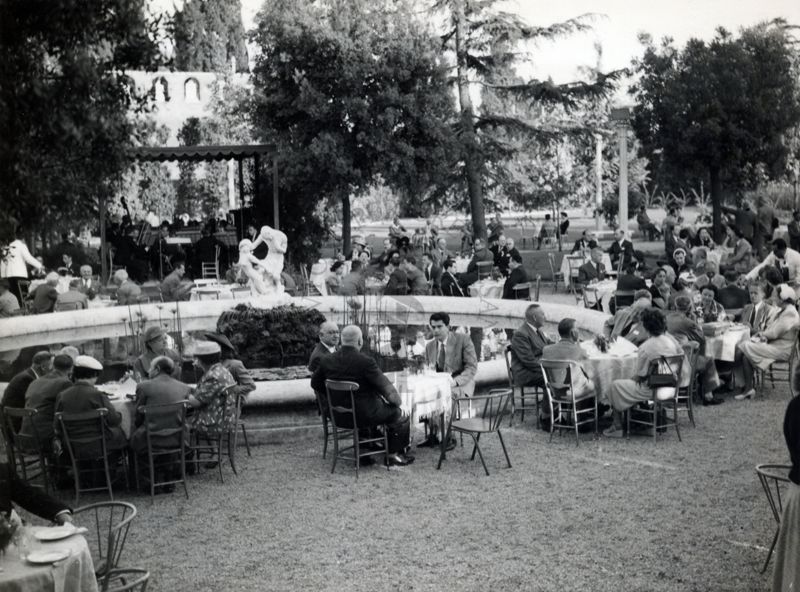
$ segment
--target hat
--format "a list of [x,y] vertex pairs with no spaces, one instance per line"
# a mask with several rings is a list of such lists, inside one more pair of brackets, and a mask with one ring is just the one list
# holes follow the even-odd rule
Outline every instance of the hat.
[[84,355],[79,355],[75,360],[73,365],[77,368],[85,368],[97,371],[102,371],[103,367],[101,363],[93,357]]
[[39,365],[50,360],[54,355],[49,351],[40,351],[33,355],[32,362],[33,365]]
[[321,259],[312,265],[310,273],[313,275],[317,275],[325,272],[327,268],[327,263]]
[[205,338],[220,345],[220,346],[228,349],[236,353],[236,348],[225,335],[221,334],[213,333],[204,333]]
[[355,235],[351,240],[352,243],[355,244],[365,247],[367,243],[363,237],[359,235]]
[[144,333],[143,338],[144,343],[147,343],[165,335],[164,329],[159,326],[151,326],[146,329]]
[[778,288],[778,293],[780,301],[788,301],[795,302],[797,297],[794,289],[789,286],[785,284],[781,284]]
[[199,356],[215,354],[222,352],[220,346],[218,343],[211,341],[199,341],[195,343],[195,347],[193,353],[194,356]]

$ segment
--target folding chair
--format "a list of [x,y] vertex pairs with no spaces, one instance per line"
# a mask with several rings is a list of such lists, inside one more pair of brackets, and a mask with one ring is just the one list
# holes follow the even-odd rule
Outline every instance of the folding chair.
[[548,262],[550,267],[553,286],[553,293],[557,292],[558,288],[558,282],[564,282],[565,279],[561,271],[556,272],[556,268],[554,255],[552,252],[548,252],[547,255]]
[[767,569],[779,535],[781,519],[783,511],[781,489],[786,484],[790,482],[788,475],[792,468],[792,465],[774,464],[761,464],[756,467],[756,471],[770,507],[774,519],[776,523],[776,531],[769,549],[762,569],[760,573],[765,573]]
[[[546,393],[551,412],[550,442],[555,430],[574,430],[576,441],[576,446],[579,445],[579,426],[592,422],[594,423],[594,434],[596,439],[598,431],[598,404],[597,397],[594,391],[575,397],[574,377],[583,370],[577,362],[568,360],[542,360],[540,364],[542,369]],[[586,401],[593,401],[593,406],[579,409],[577,404]]]

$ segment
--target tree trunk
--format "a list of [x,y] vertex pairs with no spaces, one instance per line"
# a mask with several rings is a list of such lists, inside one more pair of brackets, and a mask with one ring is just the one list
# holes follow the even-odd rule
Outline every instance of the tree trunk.
[[453,0],[453,7],[456,29],[455,41],[456,45],[458,92],[462,130],[461,135],[465,150],[465,172],[470,203],[474,237],[486,239],[487,233],[482,192],[481,171],[483,167],[482,157],[480,153],[474,123],[474,113],[469,90],[468,71],[467,62],[468,50],[466,46],[466,19],[463,0]]
[[351,210],[350,197],[348,193],[344,193],[342,197],[342,253],[346,255],[350,252],[351,246]]
[[718,167],[710,167],[711,196],[712,206],[713,235],[715,242],[719,243],[723,240],[722,231],[722,185],[720,177],[720,172]]

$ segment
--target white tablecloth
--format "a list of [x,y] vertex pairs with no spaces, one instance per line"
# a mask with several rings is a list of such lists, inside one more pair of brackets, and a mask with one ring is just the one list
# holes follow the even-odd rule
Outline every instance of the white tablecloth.
[[597,395],[601,401],[606,401],[613,381],[624,378],[633,378],[636,373],[638,348],[626,340],[621,338],[611,344],[608,353],[600,353],[592,341],[581,342],[581,346],[590,358],[584,362],[583,367],[589,377],[594,382]]
[[190,301],[209,300],[233,299],[234,295],[230,285],[216,285],[218,286],[193,287],[190,294]]
[[135,412],[135,402],[126,395],[135,395],[137,383],[130,378],[121,383],[113,382],[96,385],[97,389],[108,394],[110,403],[116,411],[120,413],[121,417],[121,422],[120,426],[126,437],[130,438]]
[[736,347],[739,343],[747,340],[750,336],[750,330],[748,326],[744,325],[734,325],[724,333],[720,335],[706,338],[705,352],[705,356],[718,360],[731,362],[734,361]]
[[600,301],[602,306],[602,310],[608,314],[610,314],[610,301],[617,288],[617,280],[610,279],[584,286],[584,290],[593,293],[594,295],[587,298],[590,302]]
[[483,280],[472,284],[469,288],[471,297],[492,298],[502,298],[504,284],[504,280]]
[[455,273],[466,273],[469,265],[470,259],[465,257],[457,257],[454,259],[455,267]]
[[[589,254],[584,258],[578,253],[573,254],[568,254],[563,257],[561,263],[560,271],[563,275],[565,288],[568,289],[573,278],[577,278],[578,274],[578,268],[585,263],[591,260]],[[616,270],[612,268],[609,253],[604,253],[601,261],[605,268],[607,273],[612,273],[616,274]],[[570,273],[570,258],[572,261],[572,273]]]
[[[32,564],[20,559],[18,550],[12,546],[0,558],[0,590],[12,590],[16,592],[37,592],[54,590],[56,592],[97,592],[98,588],[92,559],[86,539],[78,533],[62,540],[46,542],[39,541],[31,536],[31,544],[30,551],[45,550],[59,551],[63,550],[71,552],[67,558],[54,564],[39,565]],[[47,529],[47,527],[30,527],[32,533]]]
[[446,421],[450,414],[452,402],[451,398],[450,375],[446,373],[438,373],[430,375],[418,375],[403,373],[394,373],[388,376],[397,389],[402,400],[401,409],[410,416],[410,423],[412,431],[416,430],[420,420],[427,419],[437,422],[443,412]]
[[[69,288],[69,282],[74,278],[71,276],[59,276],[58,284],[56,286],[56,291],[60,294],[67,292]],[[30,295],[39,286],[47,282],[45,279],[35,279],[31,281],[28,289]]]

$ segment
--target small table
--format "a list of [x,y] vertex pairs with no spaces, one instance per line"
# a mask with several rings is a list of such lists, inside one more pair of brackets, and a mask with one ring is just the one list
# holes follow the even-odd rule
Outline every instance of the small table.
[[481,280],[469,286],[470,297],[489,298],[502,298],[503,289],[505,282],[504,280]]
[[589,377],[594,383],[598,400],[608,401],[607,395],[614,380],[625,378],[633,378],[636,374],[638,359],[637,347],[623,338],[619,338],[616,342],[610,344],[609,351],[605,353],[600,352],[592,341],[585,341],[580,344],[588,356],[588,360],[584,361],[583,367]]
[[[67,538],[50,542],[41,542],[32,537],[32,550],[69,551],[70,555],[66,558],[53,564],[33,564],[20,559],[17,549],[10,547],[0,559],[0,590],[13,590],[17,592],[39,592],[43,590],[55,590],[61,592],[97,592],[98,588],[92,559],[86,539],[81,534],[75,534]],[[47,529],[49,527],[30,527],[31,534]]]
[[736,346],[740,343],[749,339],[750,335],[750,328],[746,325],[734,324],[724,333],[716,336],[706,337],[705,350],[705,356],[718,360],[730,362],[734,362],[735,356]]
[[396,388],[402,400],[401,408],[410,418],[410,423],[413,431],[421,420],[433,420],[438,415],[440,422],[442,446],[446,444],[445,440],[446,418],[451,414],[452,396],[449,373],[438,373],[427,375],[418,375],[396,372],[388,376]]
[[189,299],[190,301],[211,300],[234,299],[234,295],[232,290],[233,286],[229,284],[219,284],[192,288]]
[[120,426],[127,439],[130,438],[136,410],[135,400],[128,397],[135,395],[137,385],[134,380],[130,378],[122,383],[112,382],[96,385],[97,389],[107,394],[112,407],[121,415],[121,421]]
[[457,257],[454,259],[455,267],[455,273],[466,273],[471,259],[464,257]]
[[610,279],[583,286],[585,291],[594,292],[596,301],[601,303],[602,309],[605,313],[610,314],[610,301],[617,289],[617,280]]

